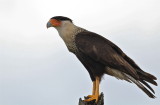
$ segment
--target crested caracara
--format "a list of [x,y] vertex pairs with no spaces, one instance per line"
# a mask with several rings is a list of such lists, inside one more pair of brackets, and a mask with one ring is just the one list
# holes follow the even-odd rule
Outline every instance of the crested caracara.
[[98,101],[99,93],[99,86],[101,79],[104,74],[109,74],[107,75],[113,76],[119,79],[134,83],[151,98],[155,98],[154,94],[153,96],[154,91],[150,86],[148,83],[150,83],[154,85],[157,85],[156,81],[155,83],[156,77],[151,74],[144,71],[130,58],[116,45],[107,39],[95,33],[82,28],[75,25],[70,18],[65,17],[61,16],[56,16],[51,18],[47,24],[47,28],[52,27],[54,27],[58,32],[61,38],[62,38],[66,45],[69,51],[75,54],[76,56],[81,62],[87,70],[88,71],[90,76],[93,83],[93,88],[92,95],[87,96],[89,99],[84,100],[86,101],[90,101],[94,100]]

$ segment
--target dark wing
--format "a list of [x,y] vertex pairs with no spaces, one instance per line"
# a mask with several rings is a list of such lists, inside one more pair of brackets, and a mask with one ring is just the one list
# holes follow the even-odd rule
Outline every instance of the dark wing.
[[[140,68],[128,57],[114,44],[108,40],[101,36],[95,33],[89,32],[82,32],[77,35],[76,36],[75,42],[77,47],[79,51],[87,56],[88,56],[94,60],[98,62],[100,62],[108,67],[116,69],[129,75],[130,75],[136,79],[140,78],[139,77],[136,70],[134,68],[135,66],[138,70]],[[127,60],[125,58],[126,56]]]
[[[86,56],[97,62],[99,62],[106,66],[120,71],[126,73],[128,78],[133,82],[146,93],[149,97],[154,98],[155,96],[146,89],[141,83],[142,83],[147,87],[154,93],[154,90],[146,83],[148,82],[153,84],[156,85],[158,84],[153,80],[156,80],[156,77],[148,73],[143,71],[135,62],[124,53],[123,52],[120,48],[110,41],[99,35],[95,33],[89,32],[82,32],[77,35],[76,34],[75,42],[78,49],[80,53],[82,53]],[[146,82],[144,81],[148,81]]]
[[149,85],[144,81],[146,81],[155,85],[157,85],[157,84],[154,80],[158,79],[154,76],[144,71],[130,58],[123,52],[120,48],[110,41],[106,39],[105,39],[107,42],[117,53],[118,54],[122,57],[123,57],[123,59],[129,63],[136,71],[139,76],[139,80],[145,85],[153,91]]
[[[125,54],[123,52],[120,48],[110,41],[106,39],[107,40],[109,45],[120,55],[124,58],[122,59],[124,59],[135,69],[136,69],[137,72],[140,77],[141,82],[145,84],[146,85],[148,84],[146,83],[144,82],[146,81],[151,83],[155,85],[156,85],[158,84],[154,81],[152,81],[158,79],[154,76],[148,73],[143,71],[134,61]],[[144,79],[145,81],[143,81]]]

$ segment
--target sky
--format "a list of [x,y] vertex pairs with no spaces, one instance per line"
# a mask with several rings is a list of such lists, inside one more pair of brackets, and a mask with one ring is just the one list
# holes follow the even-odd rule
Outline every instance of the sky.
[[[77,105],[79,98],[91,94],[92,90],[92,83],[88,73],[83,66],[72,53],[69,53],[64,43],[54,28],[47,29],[46,24],[51,17],[56,16],[66,16],[72,19],[76,25],[97,33],[105,37],[115,43],[145,71],[155,75],[158,79],[156,83],[160,83],[159,79],[160,75],[159,69],[160,67],[159,63],[160,59],[160,47],[159,49],[160,41],[160,1],[158,0],[0,0],[0,105]],[[151,85],[155,89],[157,99],[151,99],[136,86],[136,85],[122,81],[110,76],[105,75],[100,86],[100,91],[104,93],[105,105],[159,105],[160,99],[160,87]]]

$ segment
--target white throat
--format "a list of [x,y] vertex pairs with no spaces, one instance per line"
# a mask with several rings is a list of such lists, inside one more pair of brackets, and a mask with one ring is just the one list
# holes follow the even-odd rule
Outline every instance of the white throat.
[[85,31],[85,30],[79,27],[78,27],[69,21],[62,21],[61,26],[57,27],[55,27],[57,30],[60,36],[64,41],[66,45],[69,50],[69,51],[74,52],[76,51],[75,38],[75,36],[79,33],[83,31]]
[[69,21],[62,21],[61,26],[57,27],[55,27],[57,30],[61,38],[65,41],[67,37],[68,40],[69,36],[71,36],[72,35],[75,30],[76,30],[77,26],[76,26],[72,23]]

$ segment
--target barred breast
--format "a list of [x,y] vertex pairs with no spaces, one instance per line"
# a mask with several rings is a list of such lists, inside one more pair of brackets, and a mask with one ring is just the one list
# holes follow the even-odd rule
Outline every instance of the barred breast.
[[87,30],[77,27],[75,30],[76,31],[72,31],[74,32],[70,35],[68,35],[65,39],[64,37],[64,41],[67,47],[70,52],[75,53],[78,51],[75,43],[75,38],[77,34],[83,32]]

